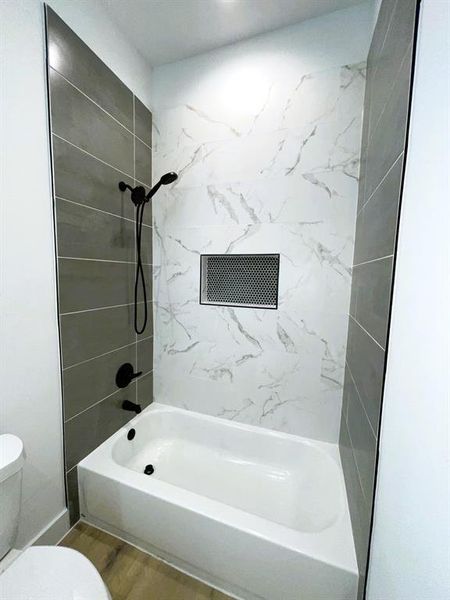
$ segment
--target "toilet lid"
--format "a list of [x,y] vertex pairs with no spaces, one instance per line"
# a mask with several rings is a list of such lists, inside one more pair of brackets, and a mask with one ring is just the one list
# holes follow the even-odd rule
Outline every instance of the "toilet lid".
[[0,575],[0,600],[110,600],[110,596],[99,574],[91,562],[77,551],[62,547],[44,546],[35,546],[27,549]]

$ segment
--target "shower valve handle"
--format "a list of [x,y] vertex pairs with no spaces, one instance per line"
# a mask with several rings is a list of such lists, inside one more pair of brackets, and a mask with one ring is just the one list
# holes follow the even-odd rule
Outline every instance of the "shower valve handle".
[[142,375],[142,371],[137,372],[135,373],[133,367],[131,363],[125,363],[120,366],[116,374],[115,380],[116,384],[119,388],[124,388],[128,386],[132,380]]

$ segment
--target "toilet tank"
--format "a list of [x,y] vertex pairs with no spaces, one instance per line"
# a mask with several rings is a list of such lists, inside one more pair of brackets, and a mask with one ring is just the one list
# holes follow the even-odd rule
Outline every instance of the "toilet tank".
[[19,520],[20,507],[22,483],[22,469],[24,461],[24,451],[22,441],[16,436],[9,434],[0,435],[0,551],[0,559],[11,549],[16,538]]

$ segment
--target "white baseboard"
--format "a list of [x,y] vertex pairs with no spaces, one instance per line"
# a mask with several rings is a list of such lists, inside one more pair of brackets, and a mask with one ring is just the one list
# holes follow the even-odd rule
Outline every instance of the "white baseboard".
[[69,510],[66,508],[49,523],[30,543],[29,546],[34,545],[56,545],[67,533],[70,529]]

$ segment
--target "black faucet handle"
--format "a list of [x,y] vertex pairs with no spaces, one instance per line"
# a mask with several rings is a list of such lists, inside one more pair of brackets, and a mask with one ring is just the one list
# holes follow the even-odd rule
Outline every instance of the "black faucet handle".
[[135,373],[133,367],[131,363],[125,363],[120,366],[116,374],[115,380],[116,384],[119,388],[124,388],[128,386],[132,380],[142,375],[142,371],[137,372]]

